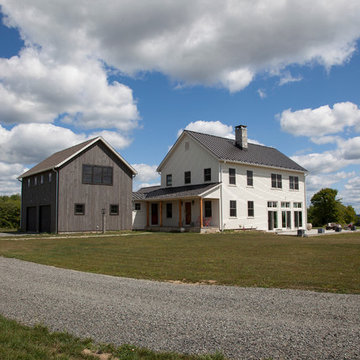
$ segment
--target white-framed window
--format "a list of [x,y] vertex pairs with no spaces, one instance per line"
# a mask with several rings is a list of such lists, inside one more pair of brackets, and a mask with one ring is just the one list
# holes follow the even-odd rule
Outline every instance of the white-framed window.
[[282,211],[282,228],[291,228],[291,211]]
[[289,176],[289,188],[292,190],[299,190],[299,178],[296,176]]
[[236,200],[230,200],[230,217],[237,217],[237,211]]
[[167,174],[166,177],[166,186],[172,186],[172,174]]
[[211,168],[205,168],[204,171],[204,182],[212,181],[211,180]]
[[277,188],[281,189],[282,187],[282,175],[280,174],[271,174],[271,184],[272,188]]
[[186,184],[190,184],[191,182],[191,171],[185,171],[184,174],[184,183]]
[[234,185],[236,185],[236,169],[234,168],[229,168],[229,184]]
[[281,207],[284,208],[290,208],[290,202],[281,202]]
[[247,170],[247,186],[253,186],[253,171],[249,170]]
[[302,203],[300,202],[294,202],[293,205],[294,208],[302,208]]
[[294,224],[295,228],[303,227],[302,226],[302,211],[294,211]]
[[277,208],[278,206],[278,202],[276,201],[268,201],[267,203],[267,207],[272,208]]
[[248,217],[254,217],[254,201],[248,201]]

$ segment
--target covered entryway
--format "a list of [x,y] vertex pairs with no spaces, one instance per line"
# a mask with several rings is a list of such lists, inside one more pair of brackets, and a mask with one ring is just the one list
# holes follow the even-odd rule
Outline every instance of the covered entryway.
[[191,202],[186,202],[185,205],[185,223],[186,225],[190,225],[191,223],[191,204],[192,206]]
[[159,222],[158,215],[158,204],[156,203],[152,203],[151,206],[151,221],[152,225],[158,225],[158,220]]

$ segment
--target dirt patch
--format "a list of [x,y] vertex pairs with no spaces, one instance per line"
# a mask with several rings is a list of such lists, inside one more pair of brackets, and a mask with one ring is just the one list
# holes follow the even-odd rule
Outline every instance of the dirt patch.
[[113,357],[111,353],[98,353],[93,351],[89,349],[85,349],[81,352],[85,355],[91,355],[99,358],[99,360],[118,360],[118,358]]

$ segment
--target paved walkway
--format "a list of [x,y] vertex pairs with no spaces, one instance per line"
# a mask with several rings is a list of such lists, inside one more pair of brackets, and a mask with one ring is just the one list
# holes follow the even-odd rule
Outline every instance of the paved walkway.
[[53,330],[65,330],[82,337],[90,337],[99,342],[109,342],[117,344],[129,343],[157,350],[198,353],[221,351],[229,357],[237,359],[258,359],[262,358],[285,359],[360,359],[360,296],[309,292],[303,291],[196,285],[182,285],[114,277],[68,270],[0,257],[0,313],[6,316],[28,324],[43,323]]

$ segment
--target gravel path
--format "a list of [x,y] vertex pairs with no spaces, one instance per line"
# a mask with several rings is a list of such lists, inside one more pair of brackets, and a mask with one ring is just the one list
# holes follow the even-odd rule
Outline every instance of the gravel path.
[[109,342],[117,344],[129,343],[157,350],[167,350],[192,353],[214,352],[219,350],[229,357],[237,359],[258,359],[262,358],[289,359],[360,359],[360,296],[309,292],[305,291],[197,285],[182,285],[114,277],[68,270],[0,257],[0,313],[7,317],[29,324],[43,323],[53,330],[65,330],[82,337],[90,337],[99,342]]

